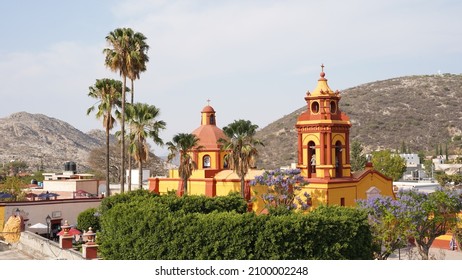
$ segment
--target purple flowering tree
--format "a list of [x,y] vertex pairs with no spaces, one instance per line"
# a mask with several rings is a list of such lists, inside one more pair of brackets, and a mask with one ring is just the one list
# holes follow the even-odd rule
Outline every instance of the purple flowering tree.
[[388,197],[378,197],[365,200],[358,200],[357,203],[359,207],[365,209],[369,215],[369,222],[373,236],[374,254],[374,258],[380,260],[386,260],[395,251],[400,248],[405,246],[410,235],[409,222],[406,206],[400,201],[387,196]]
[[272,213],[282,211],[290,211],[299,208],[306,211],[311,205],[311,199],[309,194],[305,192],[301,194],[302,187],[308,183],[301,174],[300,169],[289,169],[285,170],[279,169],[270,171],[266,171],[261,175],[256,177],[250,183],[251,186],[259,185],[267,187],[265,193],[257,194],[264,202],[267,209]]
[[444,234],[449,230],[455,228],[457,224],[457,215],[462,209],[462,201],[460,196],[455,192],[448,189],[441,189],[441,188],[431,193],[426,193],[414,191],[404,191],[398,193],[398,198],[406,207],[409,216],[410,224],[410,228],[420,255],[423,260],[429,260],[429,250],[434,240],[439,236]]
[[386,259],[390,254],[401,246],[405,245],[405,241],[410,237],[414,238],[420,257],[425,260],[429,259],[429,250],[434,240],[439,236],[444,234],[449,230],[454,228],[457,224],[457,215],[462,209],[462,201],[459,195],[453,191],[445,189],[438,189],[434,192],[430,193],[425,193],[412,190],[399,192],[396,200],[389,197],[384,197],[367,200],[358,201],[359,207],[366,209],[369,213],[369,220],[374,237],[374,241],[377,248],[376,259]]

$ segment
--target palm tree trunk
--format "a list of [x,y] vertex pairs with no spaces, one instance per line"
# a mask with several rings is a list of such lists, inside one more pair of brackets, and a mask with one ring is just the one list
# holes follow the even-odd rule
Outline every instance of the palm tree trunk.
[[143,174],[142,169],[142,162],[140,159],[139,164],[139,189],[142,189],[142,185],[143,179],[142,174],[143,176],[142,172]]
[[245,200],[245,177],[243,176],[239,179],[241,179],[241,188],[240,193],[241,191],[241,195]]
[[122,108],[121,129],[121,167],[120,186],[120,192],[124,194],[125,174],[125,113],[126,87],[126,77],[124,74],[123,78],[122,99]]
[[187,180],[189,179],[185,178],[183,180],[183,196],[186,195],[187,195]]
[[109,126],[106,126],[106,196],[110,196],[110,190],[111,190],[109,186]]
[[109,197],[110,195],[110,186],[109,171],[109,167],[110,165],[109,160],[110,146],[109,127],[110,126],[106,125],[106,197]]
[[129,159],[128,160],[128,173],[127,182],[128,180],[127,184],[127,186],[128,184],[127,189],[129,193],[131,191],[131,187],[132,175],[131,177],[132,171],[132,159],[131,155],[128,155]]
[[133,106],[134,102],[134,81],[135,80],[131,79],[131,103]]
[[[128,169],[128,189],[129,193],[131,191],[132,171],[132,158],[129,154]],[[134,81],[133,79],[129,79],[131,80],[131,105],[133,105],[134,101]],[[130,129],[131,131],[131,128]]]

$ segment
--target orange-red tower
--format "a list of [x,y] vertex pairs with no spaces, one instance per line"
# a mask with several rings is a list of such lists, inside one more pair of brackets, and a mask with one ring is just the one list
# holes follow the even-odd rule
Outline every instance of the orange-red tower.
[[297,120],[296,127],[298,134],[298,163],[297,167],[302,170],[303,175],[309,178],[340,178],[351,177],[349,151],[349,129],[351,126],[349,119],[339,108],[340,95],[339,91],[332,91],[328,85],[322,65],[322,71],[316,88],[311,93],[308,91],[305,98],[307,105],[307,110],[300,114]]
[[382,195],[394,197],[391,179],[376,171],[369,164],[364,171],[352,173],[350,164],[349,137],[349,130],[351,126],[348,116],[341,111],[339,106],[340,96],[339,91],[332,91],[328,85],[323,66],[317,86],[311,93],[307,92],[305,98],[307,105],[307,109],[299,115],[296,125],[298,136],[298,161],[297,168],[301,169],[303,176],[307,177],[308,185],[304,187],[310,194],[313,200],[313,206],[316,207],[321,204],[335,204],[345,206],[354,206],[357,199],[363,199],[374,196]]

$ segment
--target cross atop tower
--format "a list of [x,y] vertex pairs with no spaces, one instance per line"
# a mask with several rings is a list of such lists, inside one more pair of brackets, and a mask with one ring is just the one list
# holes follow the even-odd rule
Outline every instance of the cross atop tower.
[[320,72],[324,72],[324,66],[325,68],[324,64],[321,64],[322,71]]
[[206,100],[208,104],[206,105],[210,105],[210,101],[212,100],[208,99]]

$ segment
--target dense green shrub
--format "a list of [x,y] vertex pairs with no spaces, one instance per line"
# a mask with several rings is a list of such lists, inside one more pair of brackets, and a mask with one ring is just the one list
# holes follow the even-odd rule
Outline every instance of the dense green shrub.
[[101,203],[101,213],[103,213],[120,203],[126,203],[138,200],[143,201],[147,199],[151,199],[158,204],[166,205],[171,212],[183,211],[185,213],[204,213],[202,214],[210,213],[214,211],[222,212],[235,211],[239,213],[245,213],[247,210],[247,204],[238,193],[232,193],[226,196],[207,197],[202,195],[186,195],[182,197],[178,197],[175,193],[161,196],[146,190],[138,190],[130,192],[122,194],[118,194],[105,198]]
[[[213,206],[212,202],[203,197],[190,197],[178,199],[166,198],[170,203],[160,203],[160,197],[149,199],[134,199],[126,203],[119,203],[112,206],[101,218],[102,231],[99,236],[99,240],[101,255],[106,259],[130,259],[134,260],[151,259],[177,260],[198,259],[220,260],[225,259],[370,259],[372,239],[365,213],[356,209],[341,207],[321,207],[309,214],[267,215],[258,216],[253,213],[238,213],[234,211],[222,211],[226,206]],[[170,208],[174,204],[175,212]],[[203,215],[200,211],[209,213]],[[220,205],[223,200],[218,200]]]
[[322,206],[307,214],[300,214],[273,216],[268,219],[260,233],[256,242],[257,259],[362,259],[370,259],[372,255],[372,250],[371,246],[372,242],[371,232],[367,223],[367,217],[365,213],[356,209],[336,206]]
[[84,230],[87,231],[91,226],[93,231],[95,232],[100,230],[100,225],[99,216],[94,214],[96,214],[98,210],[97,208],[89,208],[79,214],[77,218],[77,229],[78,229],[83,232]]
[[126,203],[133,200],[139,199],[143,200],[155,197],[160,195],[156,194],[147,190],[141,190],[139,189],[134,191],[128,192],[121,194],[115,194],[105,198],[102,201],[100,207],[101,214],[105,213],[107,211],[116,205],[120,203]]

